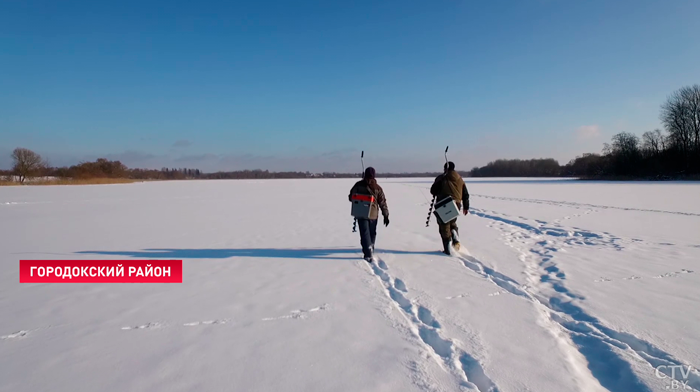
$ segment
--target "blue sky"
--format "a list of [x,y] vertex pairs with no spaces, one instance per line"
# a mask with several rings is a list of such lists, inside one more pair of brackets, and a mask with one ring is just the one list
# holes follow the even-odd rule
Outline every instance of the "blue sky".
[[459,168],[468,169],[497,158],[554,157],[563,163],[583,152],[598,152],[612,134],[623,131],[640,133],[660,127],[659,106],[671,91],[700,82],[700,43],[697,23],[700,7],[698,0],[620,1],[601,0],[387,1],[122,1],[116,2],[3,0],[0,4],[0,167],[10,167],[9,152],[18,145],[38,151],[58,166],[102,156],[121,160],[131,167],[192,167],[207,171],[240,169],[358,171],[360,150],[366,150],[366,162],[381,171],[440,170],[445,144]]

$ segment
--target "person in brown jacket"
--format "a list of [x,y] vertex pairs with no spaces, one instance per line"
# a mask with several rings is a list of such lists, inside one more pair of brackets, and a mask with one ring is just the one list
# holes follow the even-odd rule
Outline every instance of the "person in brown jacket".
[[[441,200],[450,195],[456,203],[458,208],[462,210],[465,216],[468,214],[469,206],[469,195],[465,183],[459,174],[455,171],[455,166],[453,162],[447,162],[444,167],[444,173],[438,176],[431,187],[431,194],[436,197],[437,201]],[[436,214],[436,218],[444,248],[443,253],[450,255],[450,242],[455,250],[459,252],[460,246],[458,234],[459,230],[456,219],[444,224]]]
[[383,222],[385,226],[389,226],[389,212],[384,191],[378,184],[376,180],[376,170],[372,167],[368,167],[365,172],[362,180],[357,182],[350,190],[349,199],[352,202],[352,195],[357,194],[373,196],[375,201],[371,204],[369,219],[358,218],[357,223],[359,227],[360,239],[364,257],[366,261],[371,263],[374,259],[374,250],[375,246],[377,223],[380,209],[383,216]]

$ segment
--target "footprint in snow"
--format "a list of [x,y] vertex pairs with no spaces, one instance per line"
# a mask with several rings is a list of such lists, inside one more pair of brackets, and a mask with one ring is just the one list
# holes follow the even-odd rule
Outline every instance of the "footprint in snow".
[[200,321],[183,324],[185,326],[192,326],[207,325],[226,324],[227,320],[225,319],[223,320],[218,320]]
[[14,339],[18,338],[22,338],[28,335],[29,333],[29,331],[22,330],[11,334],[3,336],[0,337],[0,340]]
[[641,277],[637,276],[630,276],[632,277],[623,278],[623,280],[633,280],[642,279]]
[[449,296],[445,298],[449,300],[455,299],[464,298],[465,298],[469,296],[469,294],[459,294],[461,295],[453,296]]
[[394,285],[396,289],[405,293],[407,292],[407,289],[405,283],[400,279],[396,278],[394,284]]
[[499,292],[492,293],[487,295],[491,297],[496,296],[501,296],[499,295],[506,293],[502,291],[497,291]]
[[122,327],[121,329],[123,330],[127,330],[148,329],[158,329],[164,327],[165,325],[161,323],[155,322],[152,323],[150,322],[143,325]]
[[606,282],[610,282],[611,280],[611,279],[603,277],[600,278],[600,279],[593,281],[597,283]]
[[419,319],[424,325],[432,327],[437,329],[441,328],[440,323],[433,317],[432,312],[428,309],[424,307],[419,305],[417,310],[417,315]]
[[681,271],[679,272],[675,272],[667,273],[660,275],[654,276],[654,278],[661,279],[659,278],[675,277],[681,274],[685,274],[692,273],[695,271],[685,269],[681,269]]
[[388,266],[386,264],[383,260],[379,260],[378,264],[379,268],[380,268],[386,271],[387,269],[388,271]]
[[289,315],[278,317],[270,317],[261,319],[264,321],[271,321],[283,319],[305,319],[309,317],[309,313],[311,313],[325,310],[328,308],[328,304],[326,304],[307,310],[295,310],[291,311]]

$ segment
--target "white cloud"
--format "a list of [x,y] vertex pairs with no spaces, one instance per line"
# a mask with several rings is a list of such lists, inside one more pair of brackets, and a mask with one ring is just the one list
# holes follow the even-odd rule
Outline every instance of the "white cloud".
[[576,132],[577,139],[582,140],[589,140],[598,138],[601,134],[599,125],[585,125],[587,126],[582,126],[577,129]]

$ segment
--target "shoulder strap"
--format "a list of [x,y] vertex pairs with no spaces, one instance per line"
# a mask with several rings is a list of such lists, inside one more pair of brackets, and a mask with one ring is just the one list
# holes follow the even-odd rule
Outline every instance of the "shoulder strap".
[[374,197],[375,200],[375,204],[377,198],[374,191],[373,190],[369,183],[368,182],[367,187],[368,193]]

